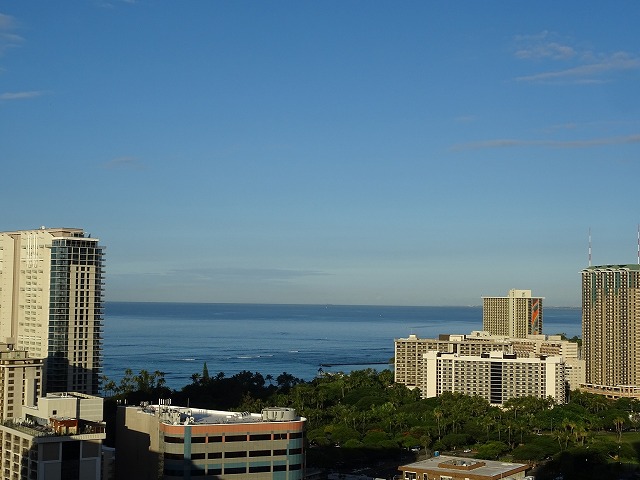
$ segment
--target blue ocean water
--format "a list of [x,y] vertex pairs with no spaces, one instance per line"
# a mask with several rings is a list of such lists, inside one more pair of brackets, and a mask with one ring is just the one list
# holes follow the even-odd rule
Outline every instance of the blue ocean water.
[[[211,376],[222,371],[228,376],[244,370],[277,376],[284,371],[305,380],[311,380],[322,366],[323,371],[348,371],[372,366],[382,369],[394,353],[394,338],[406,337],[412,333],[422,337],[434,337],[443,333],[468,333],[482,328],[482,307],[407,307],[373,306],[298,305],[211,304],[107,302],[104,325],[104,374],[115,380],[121,378],[125,369],[130,368],[136,373],[142,369],[165,372],[168,387],[178,388],[190,382],[192,373],[201,373],[205,361]],[[563,332],[570,336],[580,335],[580,308],[544,308],[544,332],[550,334]]]

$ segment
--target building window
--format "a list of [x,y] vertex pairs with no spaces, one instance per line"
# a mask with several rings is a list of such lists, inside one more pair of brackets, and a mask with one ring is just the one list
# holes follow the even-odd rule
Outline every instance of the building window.
[[163,455],[165,460],[182,460],[184,459],[184,455],[183,454],[171,453],[165,452]]
[[234,467],[230,468],[229,467],[225,468],[224,473],[225,475],[238,474],[245,474],[246,472],[246,467]]
[[250,457],[254,457],[271,456],[271,450],[256,450],[254,451],[249,451],[249,455]]
[[225,452],[224,454],[225,458],[243,458],[247,456],[247,452],[245,451],[233,451],[229,452]]
[[184,438],[182,437],[178,437],[166,436],[164,439],[165,443],[184,443]]
[[249,469],[249,473],[256,473],[265,472],[269,472],[271,471],[271,467],[267,465],[268,466],[250,466]]

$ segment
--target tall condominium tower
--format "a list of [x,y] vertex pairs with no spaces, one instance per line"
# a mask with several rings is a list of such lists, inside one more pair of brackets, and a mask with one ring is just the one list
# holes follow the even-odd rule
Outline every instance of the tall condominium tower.
[[483,297],[483,329],[494,335],[502,335],[519,338],[524,338],[529,334],[541,334],[543,322],[542,297],[535,298],[531,296],[531,290],[521,290],[511,289],[506,297]]
[[583,352],[586,363],[586,387],[596,393],[602,393],[612,396],[640,396],[640,265],[613,265],[591,266],[582,270],[582,326]]
[[98,393],[101,368],[101,342],[103,303],[103,247],[99,245],[98,240],[87,235],[81,229],[40,227],[41,229],[0,233],[0,342],[11,344],[17,349],[27,351],[30,357],[45,359],[44,389],[48,392],[74,391],[93,395]]

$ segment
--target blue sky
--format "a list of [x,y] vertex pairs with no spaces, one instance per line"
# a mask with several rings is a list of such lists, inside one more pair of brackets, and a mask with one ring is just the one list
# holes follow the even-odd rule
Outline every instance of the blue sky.
[[637,31],[640,9],[637,1],[600,2],[254,1],[12,1],[0,4],[0,134],[2,230],[60,226],[85,228],[107,246],[107,300],[425,305],[478,305],[482,295],[505,295],[510,288],[530,289],[548,305],[573,306],[580,304],[579,270],[588,264],[588,228],[593,232],[593,263],[637,263],[638,181],[640,174],[640,44]]

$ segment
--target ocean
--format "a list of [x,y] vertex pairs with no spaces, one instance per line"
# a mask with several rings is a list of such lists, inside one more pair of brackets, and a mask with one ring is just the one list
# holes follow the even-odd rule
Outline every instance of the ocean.
[[[125,369],[130,368],[136,373],[143,369],[153,372],[157,370],[164,372],[168,387],[179,388],[190,382],[192,373],[202,373],[205,361],[210,375],[222,372],[227,376],[246,370],[276,377],[284,372],[308,381],[316,376],[321,367],[324,372],[347,371],[364,368],[384,368],[394,353],[394,339],[416,334],[420,337],[434,337],[443,333],[465,334],[482,328],[482,310],[481,306],[459,307],[414,307],[378,306],[218,304],[111,302],[106,303],[104,325],[104,375],[119,382]],[[564,333],[570,337],[580,334],[580,308],[545,308],[543,328],[546,334]]]

